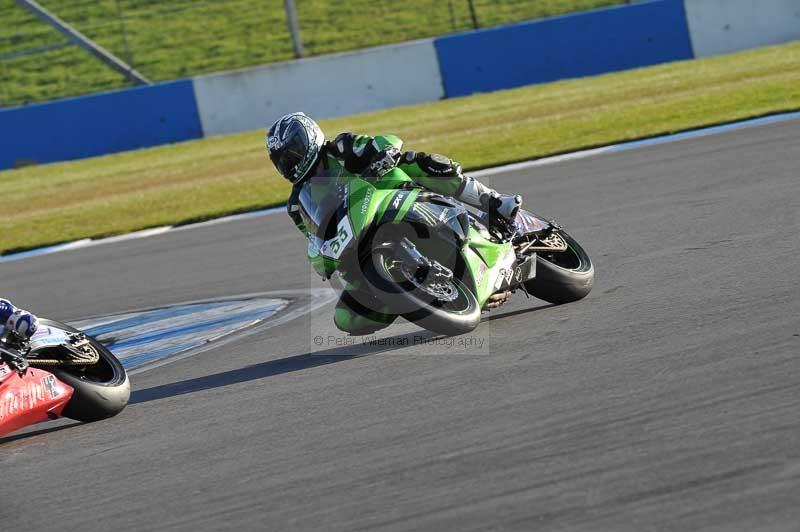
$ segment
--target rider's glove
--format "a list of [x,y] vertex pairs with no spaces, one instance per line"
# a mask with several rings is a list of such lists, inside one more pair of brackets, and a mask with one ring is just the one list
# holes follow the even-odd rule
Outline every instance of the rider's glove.
[[400,150],[394,146],[390,146],[385,149],[377,153],[371,162],[364,171],[364,175],[370,177],[381,177],[396,167],[400,158]]
[[15,306],[9,301],[5,299],[0,298],[0,327],[3,327],[12,314],[17,310]]

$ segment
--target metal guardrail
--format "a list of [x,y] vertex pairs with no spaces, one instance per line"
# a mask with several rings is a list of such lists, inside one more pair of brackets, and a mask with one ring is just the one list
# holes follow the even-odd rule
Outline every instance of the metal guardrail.
[[150,84],[149,80],[143,76],[130,65],[118,58],[105,48],[93,41],[33,0],[16,0],[17,4],[25,8],[61,33],[72,43],[96,57],[110,68],[124,75],[127,79],[136,84]]

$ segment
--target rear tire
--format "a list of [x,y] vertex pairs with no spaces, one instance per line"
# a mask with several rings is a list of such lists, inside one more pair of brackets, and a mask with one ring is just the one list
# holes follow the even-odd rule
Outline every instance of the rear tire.
[[548,254],[537,254],[537,269],[535,278],[525,283],[525,288],[531,295],[548,302],[556,304],[562,304],[577,301],[587,296],[592,289],[594,281],[594,267],[588,255],[578,243],[569,235],[562,231],[558,231],[567,243],[568,249],[563,252]]
[[[115,416],[125,408],[130,398],[130,382],[124,368],[118,359],[104,346],[90,337],[91,346],[98,352],[100,359],[96,364],[83,368],[79,367],[67,368],[63,367],[48,369],[59,379],[74,389],[74,394],[62,413],[63,416],[82,422],[92,422]],[[40,320],[40,323],[70,332],[80,332],[64,324],[49,320]]]

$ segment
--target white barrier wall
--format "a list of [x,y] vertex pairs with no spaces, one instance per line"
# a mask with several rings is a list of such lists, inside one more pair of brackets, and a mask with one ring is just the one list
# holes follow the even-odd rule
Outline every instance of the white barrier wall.
[[692,43],[696,57],[727,53],[755,47],[781,43],[793,40],[800,39],[800,0],[685,0],[685,6]]
[[[425,40],[323,56],[193,78],[195,97],[204,136],[208,136],[264,128],[285,113],[301,110],[317,118],[341,116],[418,103],[436,101],[446,96],[434,39]],[[800,39],[800,0],[677,0],[685,9],[694,57],[700,57]]]
[[315,118],[333,117],[411,104],[435,101],[445,97],[435,49],[431,39],[395,45],[305,59],[261,67],[199,77],[194,79],[194,89],[204,135],[209,136],[267,127],[281,115],[295,111],[303,111]]

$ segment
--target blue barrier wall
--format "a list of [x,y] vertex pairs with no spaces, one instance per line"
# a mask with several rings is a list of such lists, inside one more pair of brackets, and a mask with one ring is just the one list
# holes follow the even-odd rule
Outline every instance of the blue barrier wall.
[[0,110],[0,169],[9,168],[21,161],[52,162],[86,157],[203,137],[191,79],[174,82],[138,87],[112,92]]
[[609,8],[439,38],[435,41],[446,97],[462,96],[473,93],[503,89],[567,78],[593,75],[694,57],[682,0],[656,0],[648,2]]

